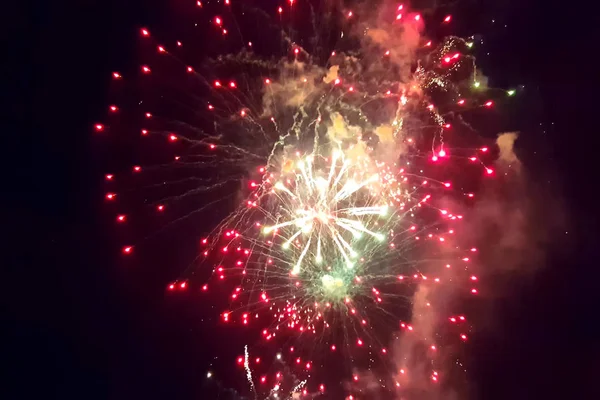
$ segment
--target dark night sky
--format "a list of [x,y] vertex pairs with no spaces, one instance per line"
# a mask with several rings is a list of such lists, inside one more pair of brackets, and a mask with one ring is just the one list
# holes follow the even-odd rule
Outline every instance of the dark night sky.
[[[10,31],[2,51],[9,67],[3,83],[4,137],[3,231],[5,247],[2,303],[4,316],[1,358],[5,367],[0,392],[9,391],[5,399],[34,398],[88,399],[99,398],[200,398],[208,351],[197,343],[212,332],[189,329],[189,301],[166,301],[157,289],[174,276],[168,271],[140,280],[140,271],[123,271],[116,242],[102,212],[102,161],[89,127],[105,112],[110,71],[125,64],[135,62],[135,31],[139,26],[166,23],[170,1],[108,1],[85,0],[8,6],[3,23]],[[483,32],[490,55],[478,58],[481,69],[498,85],[525,84],[526,115],[517,115],[523,132],[522,157],[538,179],[550,178],[568,210],[569,232],[568,249],[551,259],[530,278],[511,284],[510,297],[501,297],[485,305],[495,321],[496,334],[475,336],[469,357],[474,365],[471,379],[477,399],[592,398],[600,368],[600,324],[592,305],[598,303],[596,256],[592,251],[597,224],[592,195],[595,184],[597,117],[590,110],[594,101],[585,81],[594,73],[591,40],[594,25],[584,21],[588,12],[567,2],[495,1],[463,2],[472,9],[469,29]],[[509,26],[503,31],[491,25],[491,19]]]

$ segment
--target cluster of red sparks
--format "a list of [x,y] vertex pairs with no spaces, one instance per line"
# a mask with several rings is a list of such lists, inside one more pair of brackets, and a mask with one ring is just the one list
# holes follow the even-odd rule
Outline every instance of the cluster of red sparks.
[[[478,295],[477,275],[473,274],[471,265],[477,249],[456,250],[459,241],[453,239],[469,216],[453,212],[443,205],[443,197],[451,193],[468,204],[476,194],[455,187],[451,180],[427,178],[423,170],[443,169],[452,163],[468,169],[468,164],[481,167],[480,177],[493,176],[491,151],[486,147],[455,149],[439,140],[427,152],[415,151],[412,158],[391,163],[377,163],[380,184],[386,192],[385,197],[396,212],[402,214],[402,227],[393,222],[383,245],[389,252],[388,258],[380,257],[380,263],[393,264],[397,254],[409,252],[420,242],[449,248],[436,251],[444,256],[445,262],[426,271],[411,270],[398,261],[399,268],[385,267],[373,273],[366,267],[359,269],[348,285],[360,296],[342,295],[340,305],[311,294],[321,282],[309,282],[301,275],[292,274],[274,245],[281,245],[276,228],[269,236],[262,233],[267,223],[260,212],[273,197],[275,182],[286,180],[286,172],[278,171],[266,163],[251,172],[247,198],[242,205],[246,210],[236,212],[237,219],[228,219],[215,230],[216,234],[200,239],[202,256],[213,268],[211,281],[199,284],[199,290],[208,294],[212,280],[223,285],[223,290],[230,290],[230,306],[220,314],[220,323],[259,326],[266,347],[279,350],[275,361],[241,355],[235,360],[240,368],[246,368],[251,381],[250,369],[264,372],[256,378],[258,389],[268,398],[283,397],[284,365],[289,366],[295,377],[310,379],[298,392],[306,396],[315,396],[326,391],[325,383],[311,381],[326,374],[322,355],[315,357],[303,348],[302,342],[319,343],[320,352],[347,352],[351,361],[367,354],[389,365],[402,365],[402,354],[392,354],[391,346],[378,339],[378,330],[396,331],[395,336],[420,335],[418,325],[398,318],[395,326],[383,328],[373,312],[398,301],[395,290],[388,289],[393,284],[409,287],[434,287],[448,281],[461,282],[461,287],[473,295]],[[450,143],[454,126],[443,118],[449,108],[456,114],[468,109],[494,107],[494,102],[458,97],[453,104],[435,105],[425,99],[423,104]],[[142,137],[158,134],[163,136],[167,145],[180,141],[213,153],[216,158],[229,150],[229,144],[221,146],[218,140],[195,140],[182,133],[151,130],[153,115],[148,109],[139,117],[146,124],[140,130]],[[243,85],[232,79],[206,80],[215,96],[226,90],[239,101],[230,114],[258,125],[265,117],[254,113],[255,107],[244,103]],[[156,41],[148,28],[140,28],[140,36],[153,44],[159,57],[170,55],[181,63],[182,74],[198,74],[197,69],[180,62],[177,52],[184,44],[177,40],[172,49]],[[445,330],[455,335],[457,341],[467,341],[470,328],[464,315],[448,315]],[[442,379],[442,372],[436,369],[436,355],[442,346],[425,337],[431,363],[430,380],[435,385]],[[443,68],[453,68],[466,56],[460,52],[441,49],[437,65]],[[228,10],[227,17],[219,15],[208,16],[210,23],[225,37],[233,28],[232,13]],[[122,105],[112,103],[108,108],[107,122],[94,124],[93,129],[100,134],[111,134],[111,114],[122,113]],[[394,19],[399,23],[422,23],[422,16],[399,5]],[[352,82],[342,76],[329,82],[344,94],[360,92],[359,82]],[[393,384],[400,390],[411,374],[408,365],[391,372]],[[168,291],[184,291],[196,287],[195,282],[182,279],[167,284]],[[166,199],[153,205],[155,213],[163,213],[177,202]],[[326,332],[338,329],[334,324],[346,324],[352,333],[344,338]],[[359,387],[363,365],[357,362],[349,379]],[[419,215],[422,209],[435,213],[435,222],[420,223]],[[120,175],[109,173],[104,176],[109,189],[119,181]],[[107,202],[119,203],[121,193],[110,191],[104,195]],[[280,16],[298,6],[290,0],[287,8],[279,7],[273,11]],[[290,43],[289,51],[298,59],[306,50]],[[130,223],[130,216],[124,213],[114,215],[117,224]],[[309,245],[299,237],[290,243],[298,251]],[[282,345],[278,338],[288,338],[292,335],[299,336],[294,345]],[[132,165],[129,174],[143,174],[148,169],[140,165]],[[141,75],[154,74],[150,63],[139,66]],[[207,98],[205,112],[216,113],[215,101]],[[384,88],[385,97],[399,99],[403,94]],[[373,253],[359,257],[358,265],[370,264]],[[121,248],[126,257],[134,253],[135,245],[128,244]],[[277,77],[261,77],[264,87],[277,82]],[[407,135],[401,143],[410,147],[418,138]],[[113,72],[112,79],[127,81],[128,77],[120,72]],[[345,10],[345,19],[357,18],[356,12]],[[453,18],[447,14],[440,23],[449,25]],[[422,49],[434,47],[430,40],[422,43]],[[360,390],[348,394],[346,399],[355,399]],[[279,121],[273,116],[267,116],[273,126]],[[385,59],[395,50],[391,49],[381,54]],[[230,0],[223,0],[223,7],[232,7]],[[205,2],[197,1],[196,7],[206,8]],[[295,155],[301,159],[308,153],[299,151]],[[176,164],[185,161],[179,156],[175,156]],[[246,49],[252,49],[252,42],[246,42]],[[395,363],[384,360],[393,356]],[[405,187],[413,188],[408,195]],[[434,307],[428,301],[425,307]]]

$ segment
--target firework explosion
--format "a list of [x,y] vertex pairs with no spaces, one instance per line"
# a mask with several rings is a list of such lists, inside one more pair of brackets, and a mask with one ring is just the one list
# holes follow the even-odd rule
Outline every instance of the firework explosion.
[[[436,44],[425,38],[423,16],[404,5],[383,4],[375,10],[329,10],[321,21],[315,8],[293,2],[275,10],[277,25],[265,10],[229,3],[208,4],[198,1],[196,6],[209,38],[218,35],[222,47],[193,66],[182,63],[184,42],[176,41],[172,47],[157,43],[147,27],[139,31],[144,44],[156,50],[140,68],[143,85],[155,86],[135,108],[142,118],[141,137],[154,136],[164,143],[182,144],[171,168],[178,176],[161,185],[168,187],[152,205],[159,214],[191,198],[203,207],[183,212],[173,222],[216,207],[224,190],[241,196],[233,211],[202,240],[201,261],[190,270],[212,270],[210,279],[200,282],[189,274],[167,286],[170,291],[199,286],[205,292],[213,282],[229,293],[230,304],[220,315],[221,323],[260,326],[263,341],[254,348],[277,360],[258,379],[251,368],[263,368],[250,359],[248,349],[237,359],[255,398],[317,397],[324,394],[328,354],[344,353],[345,397],[352,399],[373,389],[361,381],[368,380],[387,391],[409,391],[418,374],[435,386],[443,382],[441,348],[467,339],[468,328],[464,314],[439,315],[429,310],[436,289],[451,281],[453,286],[477,295],[470,261],[476,248],[465,247],[459,237],[464,211],[473,200],[478,181],[494,174],[487,147],[482,147],[463,114],[495,106],[492,100],[483,97],[470,49],[474,42],[451,36]],[[422,345],[427,367],[412,372],[409,357],[387,347],[401,335],[411,335]],[[286,28],[283,17],[304,8],[312,10],[310,18],[312,45],[302,46],[301,34]],[[238,18],[256,18],[277,35],[249,33]],[[331,30],[339,36],[331,50],[319,40]],[[150,99],[170,97],[177,106],[161,107]],[[104,133],[117,129],[115,124],[95,124],[95,130]],[[105,200],[118,201],[122,193],[108,192]],[[418,322],[435,314],[436,321],[424,327]],[[127,75],[113,72],[114,81],[128,80]],[[118,213],[116,222],[125,223],[129,216]],[[135,246],[126,245],[122,253],[132,254]],[[284,364],[289,380],[275,367]],[[120,105],[111,105],[110,113],[120,112]],[[135,165],[132,173],[142,173],[142,166]],[[107,174],[106,181],[114,181],[116,175]],[[452,17],[446,16],[441,23],[448,24]],[[163,178],[149,178],[157,185]]]

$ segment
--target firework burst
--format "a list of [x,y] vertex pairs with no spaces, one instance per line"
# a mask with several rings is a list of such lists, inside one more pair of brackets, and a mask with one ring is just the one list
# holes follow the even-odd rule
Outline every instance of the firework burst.
[[[418,332],[410,321],[411,298],[419,286],[435,288],[449,277],[449,270],[459,262],[461,273],[451,277],[466,281],[471,294],[477,294],[469,264],[475,248],[461,248],[461,241],[455,238],[464,215],[459,211],[475,197],[467,184],[454,185],[453,178],[493,176],[488,151],[468,135],[474,130],[460,115],[468,110],[493,108],[494,103],[472,92],[480,89],[473,57],[467,53],[473,42],[450,36],[436,46],[422,36],[423,22],[420,14],[394,6],[392,18],[370,17],[359,23],[356,11],[343,11],[338,48],[323,58],[321,44],[307,50],[284,29],[278,33],[284,52],[269,51],[268,58],[252,52],[258,42],[242,40],[243,46],[207,59],[193,66],[181,63],[180,40],[172,49],[154,41],[147,27],[141,30],[142,39],[156,47],[159,59],[141,66],[141,78],[159,74],[174,88],[153,94],[162,99],[165,92],[186,112],[173,112],[174,106],[141,110],[141,137],[154,136],[171,145],[184,144],[174,156],[176,176],[164,181],[164,189],[153,204],[155,212],[182,208],[175,221],[215,208],[224,190],[242,195],[230,214],[202,240],[201,262],[168,287],[173,290],[199,285],[204,291],[216,281],[230,292],[230,304],[220,315],[223,323],[259,326],[267,348],[282,349],[286,359],[307,378],[295,383],[325,390],[324,384],[311,382],[327,368],[325,352],[347,354],[351,384],[359,385],[357,370],[375,369],[377,363],[384,366],[383,388],[404,386],[405,365],[389,360],[389,343],[397,334],[421,335],[430,365],[426,372],[433,384],[440,379],[434,355],[440,349],[432,333]],[[228,11],[227,16],[207,14],[210,29],[216,29],[222,40],[234,35],[234,13]],[[272,397],[280,388],[279,377],[254,382],[247,348],[237,362],[245,369],[253,394],[267,381],[274,384],[266,392]],[[313,16],[311,38],[320,38],[324,22]],[[202,206],[186,210],[182,202],[202,194]],[[93,125],[100,135],[117,128],[108,123]],[[208,281],[191,278],[198,269],[211,271]],[[450,324],[464,323],[464,316],[451,315]],[[118,201],[121,193],[108,192],[106,201]],[[465,331],[452,331],[458,340],[467,340]],[[146,172],[146,166],[134,165],[133,174]],[[253,10],[251,14],[269,21],[261,10]],[[122,224],[130,217],[120,212],[116,220]],[[235,39],[245,39],[243,23]],[[119,105],[110,105],[111,113],[123,112]],[[134,245],[124,246],[126,256],[134,252]],[[112,77],[119,81],[127,77],[116,71]],[[290,337],[299,335],[298,344],[289,345]],[[112,182],[118,174],[106,174],[106,182]],[[290,12],[301,5],[290,3]],[[190,97],[201,96],[200,105]]]
[[[370,185],[379,182],[379,177],[376,173],[366,178],[344,157],[343,152],[335,150],[329,158],[329,166],[325,171],[316,165],[313,154],[295,162],[295,174],[291,179],[284,176],[273,186],[274,202],[279,205],[282,215],[270,215],[268,219],[275,220],[275,224],[263,227],[264,234],[275,233],[286,238],[281,246],[287,250],[293,242],[301,238],[304,243],[301,251],[292,269],[292,274],[299,274],[304,258],[311,257],[316,265],[321,264],[324,259],[343,259],[346,268],[352,269],[359,254],[353,245],[366,235],[380,242],[384,241],[384,234],[372,231],[377,223],[372,217],[385,217],[388,212],[387,203],[377,205],[377,201],[383,202],[383,199],[374,198],[368,191]],[[338,250],[333,256],[324,255],[333,246]],[[278,233],[285,228],[292,228],[288,235]]]

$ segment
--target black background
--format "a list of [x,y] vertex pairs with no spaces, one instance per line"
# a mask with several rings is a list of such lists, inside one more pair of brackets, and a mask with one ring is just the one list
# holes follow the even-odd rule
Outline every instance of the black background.
[[[138,27],[164,23],[176,1],[90,1],[7,4],[3,25],[9,29],[2,52],[9,71],[3,74],[2,107],[7,126],[3,131],[3,244],[3,328],[2,353],[4,398],[201,398],[203,377],[213,354],[198,344],[212,332],[196,323],[194,331],[177,310],[188,316],[191,301],[167,302],[158,291],[174,273],[166,270],[162,276],[141,277],[137,272],[123,272],[118,248],[103,208],[102,162],[90,126],[104,114],[111,71],[125,64],[135,64],[135,37]],[[597,126],[593,91],[594,67],[593,25],[585,20],[589,12],[576,4],[532,1],[479,1],[454,4],[464,9],[464,31],[483,33],[490,56],[481,54],[477,62],[496,85],[525,84],[527,115],[519,115],[524,132],[523,158],[530,170],[550,171],[569,214],[569,245],[563,257],[552,258],[530,279],[515,285],[509,295],[491,305],[497,333],[474,338],[469,356],[474,366],[470,375],[474,398],[490,399],[561,398],[593,398],[597,395],[600,325],[597,321],[597,278],[594,240],[597,223],[593,193],[597,184]],[[542,156],[533,156],[538,145]]]

